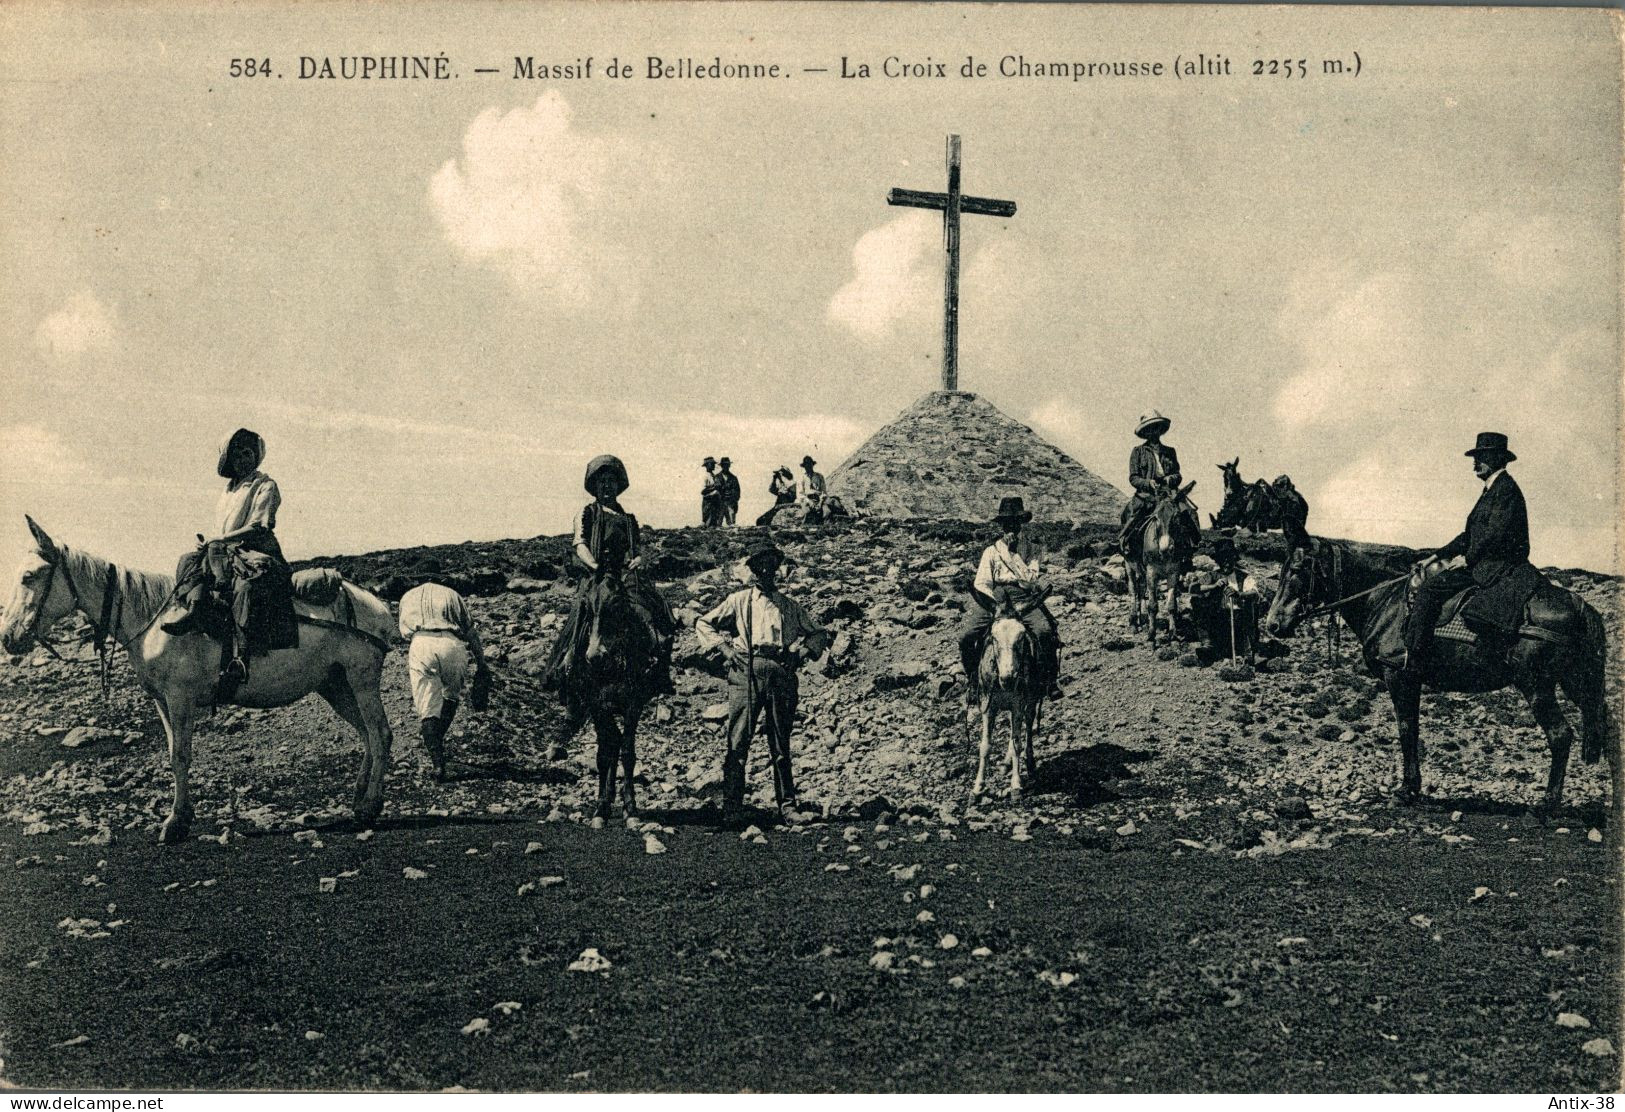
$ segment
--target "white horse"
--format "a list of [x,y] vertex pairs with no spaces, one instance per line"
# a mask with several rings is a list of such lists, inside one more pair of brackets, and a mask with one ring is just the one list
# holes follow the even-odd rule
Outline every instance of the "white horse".
[[[215,640],[200,631],[177,636],[163,632],[159,617],[173,608],[173,578],[117,567],[97,557],[58,545],[29,517],[37,549],[24,560],[0,625],[0,646],[14,654],[24,651],[62,618],[76,609],[87,617],[99,640],[109,640],[126,649],[137,677],[154,702],[167,735],[174,782],[173,805],[159,836],[165,844],[184,840],[194,814],[189,785],[193,727],[198,710],[214,704],[222,650]],[[298,646],[254,658],[249,679],[229,700],[236,705],[265,708],[290,705],[314,691],[361,734],[365,751],[355,791],[354,809],[357,823],[370,823],[379,815],[392,735],[380,695],[381,667],[395,628],[387,604],[347,581],[337,603],[326,608],[295,602],[301,628]],[[343,616],[338,613],[346,593],[350,601]]]
[[[1010,796],[1017,797],[1022,791],[1023,744],[1025,771],[1029,780],[1036,778],[1033,744],[1043,692],[1037,642],[1022,620],[1026,611],[1018,611],[1006,596],[1001,596],[979,665],[978,675],[981,695],[981,729],[978,765],[972,792],[974,798],[982,794],[995,721],[1002,712],[1008,715],[1010,727],[1008,754],[1010,765]],[[1042,603],[1041,599],[1028,605],[1028,610]]]

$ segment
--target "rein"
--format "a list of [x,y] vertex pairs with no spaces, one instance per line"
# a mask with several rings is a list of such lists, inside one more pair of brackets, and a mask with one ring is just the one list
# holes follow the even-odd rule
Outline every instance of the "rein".
[[[110,676],[112,651],[114,647],[127,647],[117,640],[117,630],[123,615],[123,597],[118,588],[117,567],[109,562],[107,579],[98,616],[86,605],[71,573],[64,572],[64,582],[77,609],[86,615],[92,626],[91,642],[97,657],[100,683],[104,703],[110,702]],[[41,601],[48,599],[57,571],[66,561],[66,546],[58,546],[54,551]],[[52,642],[36,629],[33,636],[48,653],[62,663],[71,663],[59,653]]]

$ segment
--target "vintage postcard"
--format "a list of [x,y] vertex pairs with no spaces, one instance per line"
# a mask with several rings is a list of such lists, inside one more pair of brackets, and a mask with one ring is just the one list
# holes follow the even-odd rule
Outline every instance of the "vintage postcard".
[[1340,1092],[1612,1094],[1620,1084],[1621,15],[1607,10],[918,4],[21,2],[0,6],[0,599],[0,1082],[59,1094],[233,1092]]

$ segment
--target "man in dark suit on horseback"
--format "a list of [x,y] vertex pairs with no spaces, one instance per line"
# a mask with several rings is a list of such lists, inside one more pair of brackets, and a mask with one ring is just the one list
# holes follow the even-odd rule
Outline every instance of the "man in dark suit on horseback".
[[1468,603],[1466,616],[1471,623],[1488,625],[1514,635],[1522,622],[1525,604],[1545,580],[1529,561],[1530,548],[1527,509],[1522,491],[1505,468],[1516,458],[1504,433],[1480,432],[1475,447],[1464,454],[1474,459],[1474,473],[1484,484],[1480,497],[1470,513],[1465,530],[1421,564],[1461,560],[1463,564],[1445,567],[1424,579],[1413,602],[1406,629],[1407,649],[1405,672],[1419,674],[1432,643],[1434,627],[1447,600],[1471,587],[1478,587],[1478,595]]
[[[1144,441],[1132,450],[1130,462],[1130,482],[1135,492],[1121,513],[1120,548],[1126,561],[1137,557],[1141,534],[1161,498],[1173,496],[1179,489],[1182,481],[1177,453],[1171,446],[1163,444],[1160,439],[1172,422],[1155,410],[1147,416],[1142,416],[1134,432]],[[1195,532],[1199,534],[1200,527],[1187,503]]]

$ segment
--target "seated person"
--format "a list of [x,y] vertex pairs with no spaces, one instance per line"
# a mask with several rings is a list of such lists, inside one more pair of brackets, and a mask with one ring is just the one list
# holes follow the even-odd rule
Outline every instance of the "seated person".
[[162,624],[163,631],[179,637],[209,628],[203,611],[216,593],[229,602],[233,626],[228,656],[222,663],[222,683],[229,690],[247,681],[249,657],[298,643],[292,604],[291,574],[274,533],[281,498],[276,482],[257,468],[266,456],[264,439],[248,429],[238,429],[222,444],[216,472],[228,482],[217,504],[218,533],[181,557],[176,570],[176,597],[187,609],[183,616]]
[[[973,589],[993,603],[1001,592],[1030,602],[1041,594],[1040,569],[1027,538],[1022,535],[1023,526],[1032,519],[1031,511],[1025,511],[1021,496],[1003,498],[993,520],[1001,526],[1002,537],[983,551]],[[969,606],[959,637],[961,660],[968,680],[967,703],[974,703],[979,697],[979,666],[986,638],[996,616],[993,611],[980,605]],[[1056,699],[1063,697],[1058,685],[1059,638],[1054,619],[1045,605],[1037,605],[1021,619],[1038,642],[1043,682],[1047,698]]]

